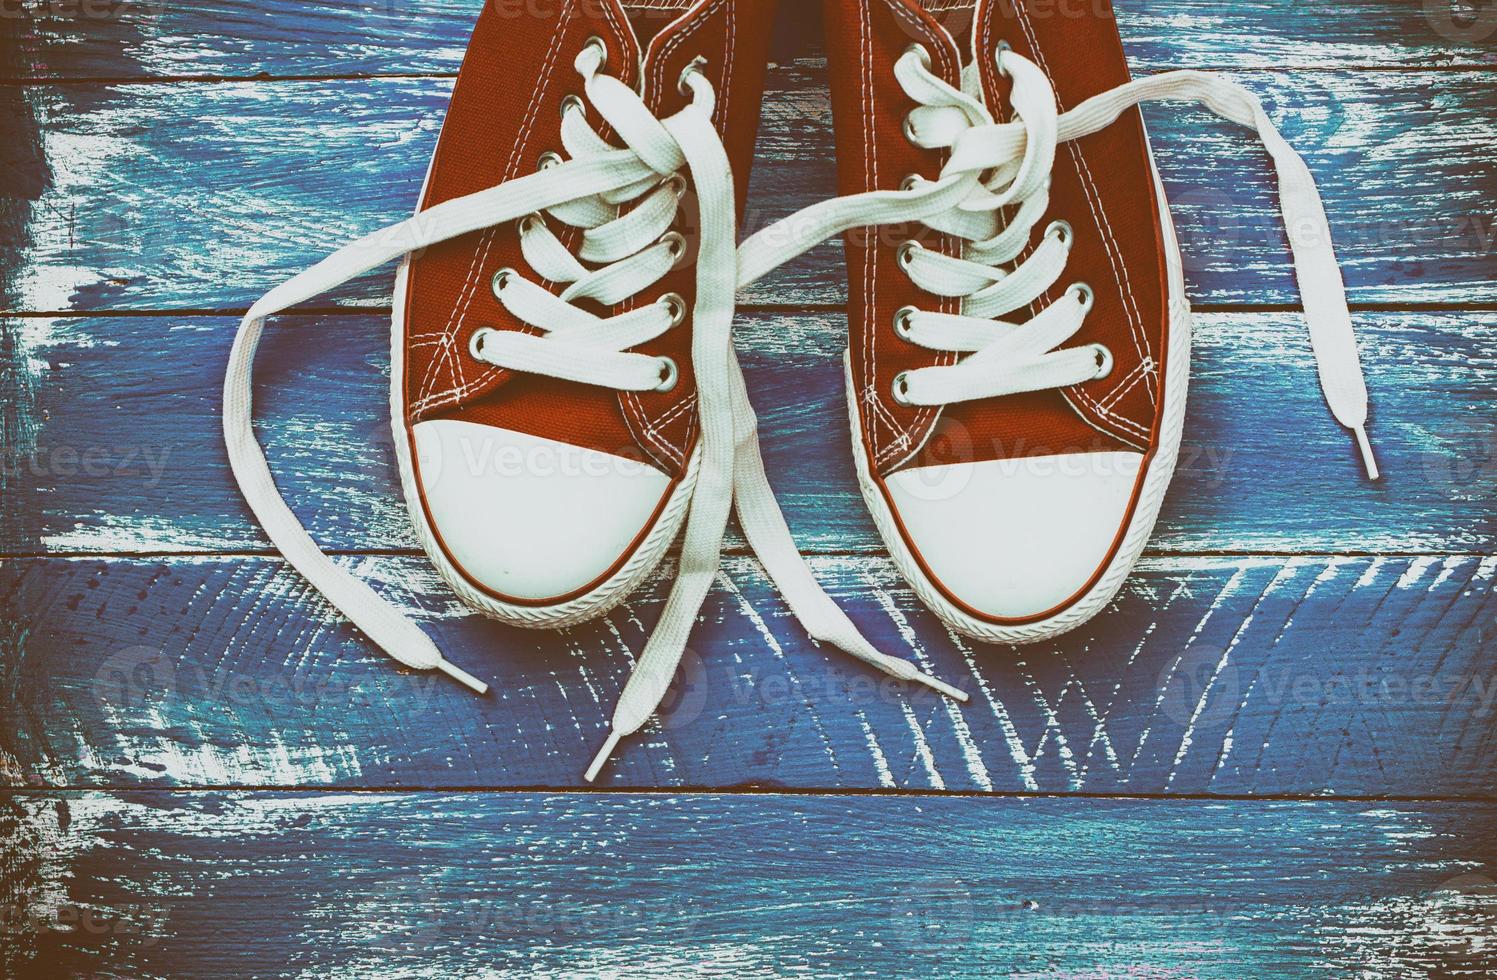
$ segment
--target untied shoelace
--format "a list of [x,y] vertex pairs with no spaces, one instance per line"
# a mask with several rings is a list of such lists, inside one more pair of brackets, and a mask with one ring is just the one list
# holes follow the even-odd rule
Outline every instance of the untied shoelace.
[[740,282],[751,282],[829,237],[857,227],[917,222],[963,240],[963,255],[949,256],[908,241],[899,251],[900,265],[924,291],[961,299],[961,313],[945,314],[908,307],[897,312],[895,330],[907,340],[928,348],[967,354],[957,364],[920,368],[896,376],[892,397],[905,404],[935,405],[1073,385],[1108,373],[1112,355],[1101,345],[1061,348],[1080,328],[1094,300],[1090,287],[1079,283],[1019,325],[992,319],[1034,303],[1059,281],[1074,238],[1070,225],[1062,220],[1051,223],[1034,249],[1017,264],[1046,210],[1056,145],[1095,133],[1144,100],[1194,100],[1224,118],[1254,130],[1275,162],[1280,200],[1322,389],[1335,418],[1353,432],[1369,477],[1379,477],[1366,429],[1368,398],[1340,272],[1321,198],[1309,169],[1267,117],[1258,99],[1236,83],[1195,71],[1170,72],[1128,82],[1060,114],[1052,85],[1041,68],[1002,44],[995,53],[999,70],[1012,80],[1013,123],[997,123],[983,101],[976,65],[967,65],[959,90],[931,72],[927,50],[913,44],[895,64],[896,79],[917,105],[906,121],[905,136],[919,146],[951,151],[937,181],[908,178],[901,189],[872,191],[821,202],[763,229],[740,246]]
[[[635,91],[602,71],[607,49],[595,39],[575,59],[588,99],[626,146],[614,148],[589,126],[577,103],[564,109],[561,139],[571,158],[550,157],[538,172],[432,207],[335,252],[255,302],[241,323],[231,352],[224,389],[224,432],[233,474],[263,529],[287,561],[388,655],[415,670],[438,669],[482,694],[488,686],[446,659],[430,638],[400,611],[323,554],[281,498],[253,430],[251,378],[254,354],[267,318],[406,254],[480,229],[519,219],[523,255],[540,274],[567,285],[559,296],[511,271],[496,276],[496,294],[507,310],[542,333],[484,330],[475,335],[472,356],[495,366],[639,392],[674,384],[676,371],[667,360],[629,351],[680,323],[685,314],[677,296],[603,319],[570,302],[587,298],[611,306],[651,286],[674,267],[685,241],[668,229],[677,213],[686,171],[697,194],[700,227],[693,320],[692,364],[698,388],[701,462],[691,499],[677,576],[659,620],[618,701],[604,745],[585,774],[592,781],[621,739],[637,731],[660,706],[719,565],[729,508],[734,505],[748,540],[788,604],[814,640],[828,642],[901,680],[920,682],[963,702],[966,694],[873,647],[819,585],[795,547],[765,474],[752,410],[730,336],[738,276],[734,187],[727,154],[712,123],[716,94],[695,63],[680,78],[692,102],[668,119],[656,119]],[[541,213],[583,231],[579,257],[572,257],[549,229]]]

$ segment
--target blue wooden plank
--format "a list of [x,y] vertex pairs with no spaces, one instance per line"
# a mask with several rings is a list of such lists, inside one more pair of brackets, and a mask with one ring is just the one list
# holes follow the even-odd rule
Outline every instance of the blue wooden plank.
[[[1299,315],[1261,313],[1200,316],[1182,462],[1151,547],[1162,551],[1496,552],[1497,424],[1488,402],[1497,372],[1497,317],[1492,314],[1367,314],[1358,317],[1374,409],[1372,430],[1386,477],[1376,484],[1361,478],[1351,442],[1325,409]],[[270,547],[253,522],[229,473],[217,420],[223,369],[236,321],[222,317],[105,317],[20,320],[1,390],[17,422],[4,442],[9,520],[0,531],[0,554],[263,550]],[[415,550],[394,463],[387,407],[387,318],[378,314],[284,317],[268,333],[258,364],[257,416],[274,471],[290,504],[320,542],[337,550]],[[798,541],[810,552],[883,552],[851,473],[840,361],[846,322],[841,313],[767,313],[740,316],[738,327],[752,396],[760,411],[769,470]]]
[[[1145,560],[1111,609],[1060,639],[1022,648],[977,645],[951,635],[915,599],[886,560],[854,556],[814,559],[813,568],[874,644],[958,684],[973,696],[963,709],[924,689],[904,690],[841,655],[811,646],[752,559],[730,558],[698,625],[669,711],[622,751],[601,782],[607,787],[765,787],[1176,794],[1490,795],[1497,758],[1492,640],[1495,558],[1158,558]],[[421,558],[365,556],[343,561],[427,627],[453,660],[492,682],[493,694],[480,699],[438,676],[397,671],[278,560],[257,558],[39,559],[0,562],[0,620],[14,626],[0,653],[0,769],[11,781],[62,786],[577,786],[669,584],[661,576],[602,622],[559,633],[507,628],[475,616],[455,600]]]
[[[403,217],[416,201],[451,83],[443,79],[384,79],[273,83],[36,86],[25,89],[27,103],[41,120],[40,154],[51,168],[51,182],[31,223],[26,269],[11,304],[24,312],[242,308],[337,245]],[[1492,248],[1489,189],[1497,172],[1488,149],[1497,134],[1491,109],[1497,73],[1400,71],[1243,73],[1244,82],[1265,94],[1289,139],[1303,148],[1323,187],[1353,301],[1363,303],[1487,303],[1497,300],[1497,255]],[[1298,303],[1266,158],[1244,132],[1198,113],[1151,109],[1148,115],[1166,187],[1176,206],[1192,298],[1205,304]],[[751,229],[834,193],[833,154],[823,68],[817,64],[792,63],[773,70],[747,224]],[[831,243],[749,290],[744,300],[761,305],[841,304],[846,292],[840,245]],[[385,271],[324,301],[387,303],[391,276]]]
[[[24,253],[35,200],[41,196],[49,179],[37,124],[30,102],[19,87],[0,86],[0,128],[6,136],[0,140],[0,173],[5,176],[0,186],[0,310],[18,306],[20,277],[25,263]],[[0,315],[0,554],[8,541],[34,540],[39,532],[39,513],[22,488],[13,450],[34,444],[36,421],[34,393],[35,367],[22,352],[30,347],[23,335],[23,323]],[[20,53],[5,31],[14,29],[0,18],[0,74],[14,70]],[[0,624],[0,633],[11,628],[6,624]]]
[[[16,6],[7,16],[22,27],[25,68],[5,75],[12,78],[250,77],[263,75],[439,73],[456,71],[482,0],[403,0],[399,4],[369,0],[154,0],[122,3],[40,3]],[[1150,67],[1209,67],[1444,66],[1497,64],[1491,41],[1497,34],[1497,20],[1468,3],[1355,0],[1308,4],[1291,0],[1240,0],[1227,6],[1214,0],[1117,0],[1119,27],[1134,64]],[[820,5],[815,3],[782,3],[780,57],[803,53],[818,43]],[[1097,10],[1098,4],[1033,3],[1033,17]],[[556,4],[498,0],[497,11],[552,11]]]
[[1220,980],[1260,977],[1374,976],[1383,980],[1492,976],[1497,921],[1496,808],[1492,804],[1238,803],[1030,799],[1026,800],[497,794],[94,793],[4,794],[0,808],[0,890],[10,883],[18,927],[0,936],[14,973],[111,977],[473,976],[1180,977]]

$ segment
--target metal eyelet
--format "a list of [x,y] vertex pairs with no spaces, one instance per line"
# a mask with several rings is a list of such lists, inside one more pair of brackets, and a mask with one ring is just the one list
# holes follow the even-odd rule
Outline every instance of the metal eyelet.
[[508,284],[509,279],[517,274],[514,269],[506,267],[498,270],[491,279],[491,289],[497,299]]
[[671,231],[660,237],[659,242],[667,244],[671,256],[678,261],[684,256],[686,249],[686,238],[677,231]]
[[1087,283],[1077,282],[1068,287],[1067,293],[1075,296],[1082,307],[1083,314],[1090,311],[1094,305],[1095,297],[1094,291]]
[[915,189],[924,179],[918,174],[909,174],[904,177],[901,182],[900,187],[901,191],[910,191]]
[[686,305],[684,299],[677,293],[665,293],[657,300],[669,313],[671,317],[671,328],[678,326],[684,321],[686,314]]
[[1113,355],[1108,347],[1099,342],[1089,345],[1095,353],[1097,358],[1097,369],[1092,380],[1097,380],[1107,377],[1112,371],[1114,364]]
[[1074,239],[1074,230],[1071,224],[1067,221],[1060,219],[1051,222],[1044,233],[1047,238],[1054,237],[1063,244],[1068,246]]
[[545,223],[544,218],[538,213],[531,213],[518,220],[517,225],[517,229],[522,235],[530,232],[537,227],[544,227]]
[[595,46],[599,49],[601,57],[599,69],[606,67],[608,60],[608,49],[606,44],[602,38],[596,35],[591,35],[583,45],[584,49]]
[[469,346],[469,350],[474,359],[483,361],[482,352],[487,337],[497,332],[490,327],[482,327],[471,336]]
[[913,118],[913,112],[904,115],[902,127],[905,138],[909,143],[917,145],[917,132]]
[[539,156],[537,164],[537,170],[544,170],[559,165],[564,161],[560,154],[553,151],[546,151]]
[[899,309],[895,314],[893,320],[893,325],[896,335],[905,340],[910,340],[912,335],[912,326],[911,317],[916,313],[920,312],[916,307],[906,306]]
[[1005,77],[1009,77],[1009,72],[1003,67],[1003,55],[1012,51],[1011,45],[1006,40],[1000,40],[997,44],[995,52],[995,60],[996,68],[999,74]]
[[693,94],[687,82],[689,75],[694,72],[703,75],[702,68],[708,63],[706,58],[702,56],[697,56],[684,68],[678,77],[678,92],[684,96],[691,97]]
[[908,55],[912,53],[916,54],[927,69],[931,67],[931,58],[928,50],[924,45],[917,43],[911,43],[905,50],[904,54]]
[[891,393],[895,402],[903,406],[912,406],[908,398],[909,385],[908,372],[900,372],[893,380]]
[[566,115],[569,108],[574,108],[586,114],[586,108],[584,100],[579,96],[575,94],[568,94],[561,100],[560,107],[560,113],[563,119]]
[[660,381],[653,390],[657,392],[669,392],[677,385],[679,374],[676,362],[671,357],[661,357],[659,360],[661,367]]
[[674,193],[678,200],[683,198],[689,187],[688,179],[682,174],[678,172],[673,173],[662,182],[662,186],[670,187]]
[[896,255],[897,260],[901,267],[908,269],[913,261],[915,253],[923,247],[918,243],[911,240],[903,243],[899,246]]

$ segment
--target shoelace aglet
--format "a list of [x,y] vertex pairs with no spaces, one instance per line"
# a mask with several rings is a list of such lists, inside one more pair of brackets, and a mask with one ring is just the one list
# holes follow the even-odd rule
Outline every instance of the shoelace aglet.
[[969,694],[945,682],[926,674],[917,672],[912,678],[958,702],[965,703],[969,700]]
[[900,680],[918,682],[960,703],[965,703],[970,699],[967,693],[951,685],[917,669],[907,661],[874,651],[870,656],[863,656],[871,663],[879,667],[892,676]]
[[1360,425],[1352,427],[1369,479],[1374,481],[1380,479],[1380,472],[1375,459],[1372,447],[1364,426]]
[[619,743],[621,738],[620,734],[615,730],[611,730],[604,744],[585,773],[584,778],[589,783],[593,782]]
[[480,680],[443,658],[437,661],[436,668],[471,689],[479,695],[485,695],[488,691],[488,684]]

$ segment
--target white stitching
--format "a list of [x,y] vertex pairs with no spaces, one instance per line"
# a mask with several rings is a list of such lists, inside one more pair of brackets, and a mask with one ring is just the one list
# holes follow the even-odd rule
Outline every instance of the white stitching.
[[1119,403],[1130,391],[1136,387],[1139,381],[1152,375],[1156,366],[1151,359],[1145,359],[1137,364],[1129,373],[1119,380],[1118,384],[1110,391],[1103,395],[1098,401],[1100,405],[1110,408]]
[[[866,348],[873,358],[868,391],[881,415],[888,419],[893,441],[879,449],[876,440],[873,446],[875,462],[881,469],[914,445],[916,431],[929,428],[943,409],[939,406],[920,407],[908,426],[902,425],[883,403],[876,386],[877,362],[874,340],[877,330],[877,320],[867,316],[865,324]],[[927,22],[899,4],[897,0],[884,0],[891,14],[929,42],[932,56],[944,60],[949,56],[943,37],[935,33]],[[865,94],[868,116],[867,124],[869,157],[875,164],[870,189],[877,189],[876,158],[872,151],[873,114],[872,103],[873,81],[871,71],[871,23],[865,43],[863,63],[868,74],[868,87]],[[874,267],[871,260],[867,269],[871,284],[869,300],[870,311],[877,311],[877,277],[873,275]],[[954,352],[940,352],[935,360],[938,365],[957,363],[958,355]],[[942,298],[939,305],[944,313],[956,311],[955,301]],[[953,239],[950,235],[942,235],[942,251],[949,251]],[[870,259],[875,253],[875,248],[869,247]],[[878,430],[876,424],[870,430],[876,436]],[[871,240],[877,242],[876,234]]]
[[[726,129],[726,109],[731,95],[733,52],[736,47],[736,20],[733,9],[735,0],[714,0],[692,14],[692,21],[667,40],[655,57],[653,67],[653,83],[656,90],[663,88],[665,66],[671,54],[694,35],[726,2],[730,9],[726,17],[727,46],[728,54],[724,61],[725,73],[722,96],[716,110],[723,114],[719,128]],[[661,416],[651,420],[638,394],[625,391],[622,398],[626,425],[635,436],[679,466],[685,462],[684,451],[667,440],[663,431],[668,422],[679,416],[683,410],[696,404],[695,396],[683,399]],[[685,442],[689,444],[693,426],[688,426]]]
[[[874,152],[874,117],[873,113],[871,23],[867,4],[859,6],[860,89],[864,142],[864,170],[865,186],[870,190],[876,188],[876,164]],[[876,236],[871,235],[872,228],[865,228],[864,233],[869,235],[863,262],[863,283],[867,309],[863,324],[864,338],[864,362],[868,396],[877,406],[876,381],[876,359],[874,353],[873,311],[876,307],[875,246]],[[874,418],[870,428],[870,439],[876,460],[882,457],[882,435],[879,428],[879,420]]]
[[[1100,200],[1093,177],[1083,155],[1075,142],[1066,144],[1078,168],[1078,174],[1084,182],[1088,206],[1103,232],[1105,249],[1120,291],[1125,299],[1125,311],[1130,329],[1130,334],[1142,363],[1155,364],[1152,352],[1125,264],[1121,260],[1120,250]],[[1017,3],[1014,8],[1021,26],[1042,69],[1053,78],[1030,22],[1026,7]],[[1101,408],[1096,400],[1083,392],[1081,399],[1118,424],[1125,421],[1135,429],[1143,429],[1138,423]],[[1151,403],[1157,404],[1157,396],[1151,387],[1149,391]],[[983,40],[986,48],[990,35]],[[988,31],[992,25],[988,20]],[[1079,386],[1073,390],[1080,392]]]
[[[1087,203],[1103,232],[1110,264],[1118,281],[1118,285],[1128,304],[1130,329],[1141,359],[1151,358],[1152,354],[1146,335],[1143,331],[1141,314],[1138,309],[1125,263],[1121,259],[1121,254],[1088,165],[1075,141],[1067,142],[1067,147],[1078,167],[1078,175],[1086,182]],[[1050,77],[1054,77],[1033,30],[1026,8],[1022,5],[1015,5],[1020,23],[1040,65]]]
[[1099,405],[1095,399],[1084,391],[1085,390],[1078,386],[1070,390],[1084,401],[1100,416],[1104,417],[1125,428],[1141,436],[1147,437],[1150,430],[1128,418],[1117,414]]
[[[455,345],[451,340],[464,326],[498,231],[496,226],[484,230],[467,273],[464,285],[446,323],[438,334],[439,339],[447,338],[442,361],[448,368],[449,382],[442,391],[436,391],[439,373],[436,363],[430,367],[411,409],[417,413],[429,407],[458,402],[499,373],[497,368],[482,368],[477,378],[469,380],[462,356],[454,353]],[[539,110],[539,93],[544,92],[554,69],[561,43],[571,18],[574,0],[567,0],[551,40],[537,87],[538,96],[529,105],[500,183],[510,179],[520,158],[521,151],[527,144]]]

